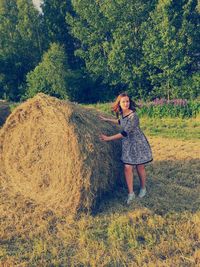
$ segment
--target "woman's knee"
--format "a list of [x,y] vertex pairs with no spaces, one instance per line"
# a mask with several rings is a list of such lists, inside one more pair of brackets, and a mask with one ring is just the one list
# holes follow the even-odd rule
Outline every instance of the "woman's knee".
[[133,166],[131,165],[124,165],[124,171],[127,173],[131,173],[133,170]]
[[136,166],[136,167],[138,171],[142,171],[145,170],[145,165],[143,164],[139,165]]

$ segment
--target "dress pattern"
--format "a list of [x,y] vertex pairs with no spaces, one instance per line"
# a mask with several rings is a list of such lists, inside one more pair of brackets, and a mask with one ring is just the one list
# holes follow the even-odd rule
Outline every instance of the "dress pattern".
[[122,141],[122,154],[121,159],[124,164],[136,165],[140,164],[144,164],[149,162],[153,160],[152,155],[152,153],[150,145],[146,137],[140,128],[139,119],[139,118],[136,112],[133,112],[128,115],[124,117],[122,116],[119,121],[119,123],[122,128],[122,132],[121,132],[123,136]]

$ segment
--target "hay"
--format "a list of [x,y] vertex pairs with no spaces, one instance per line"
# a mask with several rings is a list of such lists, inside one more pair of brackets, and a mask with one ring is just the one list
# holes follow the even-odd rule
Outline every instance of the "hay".
[[104,143],[99,140],[99,134],[102,132],[109,134],[116,133],[116,127],[103,122],[98,119],[98,113],[91,109],[87,109],[71,103],[67,101],[62,101],[44,94],[38,94],[38,95],[17,107],[9,117],[0,132],[0,148],[1,182],[8,186],[13,193],[19,193],[28,199],[32,199],[36,203],[57,211],[64,211],[73,214],[83,210],[90,211],[94,209],[103,195],[108,192],[111,192],[120,180],[120,175],[121,167],[119,162],[120,152],[120,147],[118,142],[114,142]]

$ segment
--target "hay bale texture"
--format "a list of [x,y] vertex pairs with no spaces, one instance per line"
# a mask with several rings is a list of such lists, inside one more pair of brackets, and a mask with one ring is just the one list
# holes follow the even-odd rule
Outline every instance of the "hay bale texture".
[[108,134],[112,134],[116,133],[116,127],[104,122],[100,121],[98,117],[98,112],[92,109],[84,108],[78,105],[52,97],[40,93],[17,107],[8,118],[0,132],[0,152],[1,180],[9,186],[13,192],[22,194],[23,196],[33,200],[37,203],[58,211],[64,210],[71,213],[76,213],[83,210],[90,211],[94,209],[104,193],[111,192],[113,188],[118,184],[119,180],[121,166],[119,162],[120,150],[120,146],[118,142],[109,142],[105,143],[99,140],[99,134],[103,132]]

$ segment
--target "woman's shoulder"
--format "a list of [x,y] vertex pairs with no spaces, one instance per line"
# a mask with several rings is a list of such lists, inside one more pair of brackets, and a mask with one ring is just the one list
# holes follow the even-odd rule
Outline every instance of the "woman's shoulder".
[[122,118],[120,119],[128,119],[132,117],[133,117],[135,112],[131,111],[133,112],[130,112],[127,116],[126,114],[124,117],[122,113],[120,117]]
[[134,111],[132,111],[127,117],[127,118],[132,120],[133,119],[136,117],[137,117],[137,113]]

